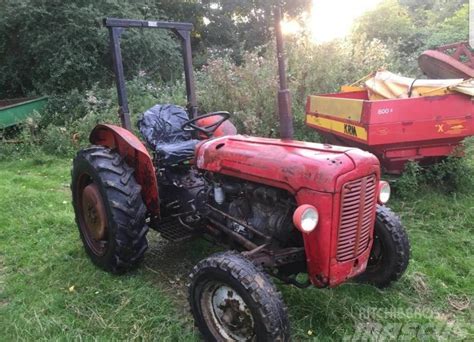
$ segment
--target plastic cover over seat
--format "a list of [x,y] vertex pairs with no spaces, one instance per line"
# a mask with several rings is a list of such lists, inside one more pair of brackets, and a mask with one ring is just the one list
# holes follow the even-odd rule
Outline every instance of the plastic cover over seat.
[[199,140],[193,139],[191,133],[181,129],[182,125],[189,120],[188,114],[186,110],[179,106],[169,104],[165,105],[158,104],[146,111],[141,117],[138,122],[138,128],[149,146],[155,151],[161,163],[170,165],[185,161],[193,158],[196,146]]

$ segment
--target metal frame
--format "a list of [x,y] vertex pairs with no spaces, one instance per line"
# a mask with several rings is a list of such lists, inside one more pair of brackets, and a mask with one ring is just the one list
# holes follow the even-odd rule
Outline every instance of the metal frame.
[[286,61],[285,44],[281,27],[282,15],[282,10],[280,6],[276,6],[274,10],[276,43],[278,66],[279,81],[278,104],[280,127],[280,138],[284,140],[292,140],[294,135],[293,120],[293,116],[291,106],[291,97],[287,82],[286,66],[285,59]]
[[164,29],[171,30],[180,38],[182,45],[186,88],[188,104],[188,109],[192,118],[197,118],[197,103],[195,89],[192,59],[191,38],[191,32],[193,29],[193,24],[187,23],[141,20],[106,18],[103,23],[109,30],[113,62],[118,96],[119,108],[118,112],[121,120],[122,127],[130,131],[131,129],[131,124],[129,107],[123,67],[123,63],[120,42],[121,36],[126,28],[141,28]]
[[441,79],[450,78],[461,78],[466,79],[474,77],[474,51],[469,46],[469,42],[460,42],[457,43],[441,46],[434,50],[428,50],[423,52],[418,59],[418,63],[424,74],[431,78]]

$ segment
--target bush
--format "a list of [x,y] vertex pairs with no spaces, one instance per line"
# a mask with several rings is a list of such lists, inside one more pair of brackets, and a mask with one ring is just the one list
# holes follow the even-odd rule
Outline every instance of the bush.
[[74,121],[86,115],[88,108],[87,98],[80,92],[76,88],[65,94],[59,95],[54,95],[49,97],[47,105],[41,116],[40,122],[40,126],[45,127],[51,124],[60,126]]
[[[107,16],[113,17],[142,18],[147,16],[162,17],[158,6],[148,6],[148,1],[99,1],[83,0],[77,1],[8,0],[0,2],[0,50],[0,98],[22,96],[32,92],[37,92],[45,94],[62,93],[75,89],[88,89],[98,82],[103,86],[110,83],[112,78],[111,57],[109,46],[108,30],[103,27],[102,19]],[[125,74],[131,78],[140,72],[147,75],[157,75],[166,80],[174,80],[180,73],[181,61],[177,44],[168,32],[160,30],[127,30],[122,39]]]
[[40,143],[43,151],[48,154],[63,156],[70,155],[74,152],[73,145],[71,139],[70,132],[67,128],[63,127],[55,126],[49,126],[41,132],[41,141]]
[[[235,65],[231,57],[217,57],[197,73],[198,97],[201,107],[204,111],[227,110],[233,113],[236,122],[241,132],[263,136],[269,136],[273,131],[278,137],[279,123],[277,108],[278,76],[274,45],[264,48],[265,52],[259,51],[243,54],[242,65]],[[299,140],[319,141],[319,137],[313,130],[306,127],[304,122],[307,95],[338,91],[341,85],[350,83],[387,64],[388,51],[385,46],[378,41],[363,40],[354,44],[349,40],[316,45],[310,42],[304,37],[288,40],[288,74],[294,114],[295,136]]]
[[466,138],[464,142],[465,150],[465,154],[468,159],[468,163],[470,161],[472,166],[474,167],[474,135],[473,137]]
[[420,191],[420,187],[423,182],[422,175],[422,168],[417,162],[411,161],[406,164],[403,174],[394,182],[394,189],[396,194],[403,198],[413,198]]
[[0,160],[4,160],[18,158],[22,156],[33,156],[41,152],[42,148],[38,135],[39,135],[39,127],[38,123],[40,119],[39,113],[36,113],[23,123],[20,125],[15,127],[14,134],[2,137],[0,140]]
[[455,157],[453,156],[445,159],[429,167],[424,174],[424,178],[426,183],[444,192],[451,193],[464,191],[472,188],[474,173],[471,165],[469,165],[466,158]]
[[[232,119],[241,133],[257,135],[279,137],[279,121],[277,108],[278,77],[274,45],[259,51],[243,54],[242,65],[236,65],[231,56],[216,57],[200,70],[196,71],[196,81],[197,95],[201,111],[206,112],[221,110],[226,110],[234,114]],[[361,41],[354,45],[350,41],[329,43],[321,45],[310,44],[304,39],[289,40],[288,49],[289,59],[288,63],[289,85],[292,96],[295,132],[295,138],[307,141],[320,141],[319,136],[314,130],[307,128],[304,122],[306,98],[308,94],[336,91],[340,85],[361,77],[378,66],[383,65],[388,53],[385,48],[379,41]],[[54,154],[69,155],[76,149],[88,143],[88,136],[94,125],[100,122],[118,123],[117,110],[117,97],[115,87],[103,87],[98,81],[87,90],[73,89],[63,94],[52,96],[46,109],[37,123],[39,127],[39,136],[33,140],[41,144],[46,152]],[[185,85],[181,78],[173,82],[157,81],[144,74],[139,77],[127,82],[130,111],[134,122],[139,114],[157,103],[174,103],[182,106],[186,105]]]
[[426,42],[426,46],[429,48],[436,48],[441,45],[444,45],[467,40],[469,36],[469,5],[467,3],[454,13],[454,15],[441,22],[438,22],[432,35]]
[[473,139],[468,139],[465,143],[466,147],[464,153],[464,157],[454,156],[450,156],[439,162],[426,167],[422,167],[416,162],[408,162],[403,173],[395,182],[395,190],[398,195],[403,198],[415,198],[420,191],[428,190],[434,190],[445,193],[467,193],[474,190],[474,156]]
[[242,66],[236,66],[230,57],[218,58],[212,61],[197,74],[197,95],[201,110],[205,112],[220,110],[229,111],[234,115],[232,119],[242,133],[269,136],[272,130],[277,129],[278,121],[276,111],[277,77],[274,63],[255,53],[248,53],[244,55],[244,62]]

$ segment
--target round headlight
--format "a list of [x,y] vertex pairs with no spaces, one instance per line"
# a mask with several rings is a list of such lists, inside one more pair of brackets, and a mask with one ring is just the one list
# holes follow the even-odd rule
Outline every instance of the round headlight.
[[295,210],[293,217],[293,221],[295,225],[301,232],[305,233],[309,233],[315,229],[318,223],[319,219],[319,214],[317,210],[314,206],[308,205],[301,205]]
[[385,181],[381,181],[379,184],[379,195],[378,200],[380,204],[385,204],[389,201],[391,194],[391,189],[389,183]]

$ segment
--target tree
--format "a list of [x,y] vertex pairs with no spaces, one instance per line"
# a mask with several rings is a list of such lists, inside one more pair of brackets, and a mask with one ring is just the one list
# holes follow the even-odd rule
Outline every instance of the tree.
[[260,0],[203,0],[203,4],[206,10],[206,16],[210,21],[208,29],[204,31],[205,36],[215,41],[218,40],[222,42],[223,46],[232,46],[237,49],[241,48],[248,51],[264,45],[272,38],[272,29],[274,25],[273,11],[276,6],[280,5],[287,15],[296,16],[309,7],[311,0],[302,0],[282,1]]
[[[80,90],[89,88],[95,83],[102,85],[110,84],[112,77],[108,33],[101,23],[104,17],[119,17],[143,19],[159,19],[192,22],[195,28],[192,42],[195,56],[205,55],[207,48],[227,48],[238,54],[241,49],[251,50],[268,42],[273,24],[271,11],[275,1],[265,0],[201,0],[183,0],[179,1],[165,0],[106,0],[102,1],[86,0],[0,0],[0,48],[5,52],[0,55],[0,97],[22,96],[32,92],[47,93],[62,93],[76,88]],[[156,30],[127,30],[122,39],[125,73],[130,78],[140,74],[157,76],[166,82],[181,76],[181,65],[179,46],[170,33]],[[293,14],[300,12],[310,0],[281,1],[286,11]],[[209,26],[205,25],[204,16],[210,20]]]
[[468,10],[466,0],[385,0],[374,9],[361,17],[356,23],[353,35],[353,40],[368,39],[376,39],[387,45],[391,52],[392,63],[396,71],[414,75],[419,74],[417,58],[426,49],[449,43],[466,40],[468,35]]
[[468,4],[468,0],[400,0],[401,5],[407,8],[417,27],[422,28],[429,26],[431,27],[451,16],[464,5]]
[[[25,95],[32,91],[43,93],[61,93],[75,88],[84,89],[95,83],[109,84],[112,77],[108,32],[102,25],[102,19],[107,16],[145,18],[149,15],[145,0],[126,2],[115,0],[96,2],[92,0],[67,1],[53,0],[28,0],[16,1],[8,0],[1,3],[0,32],[0,45],[5,53],[0,55],[0,97],[9,97]],[[123,44],[124,65],[127,75],[133,76],[139,73],[148,73],[155,72],[164,79],[173,79],[180,63],[178,45],[167,32],[155,30],[139,31],[132,31],[123,35]]]
[[442,22],[434,26],[433,33],[426,42],[426,48],[435,48],[441,45],[443,45],[463,41],[467,41],[469,34],[469,6],[466,4],[457,11],[450,17],[449,17]]
[[359,18],[355,24],[354,35],[356,39],[364,34],[369,40],[376,39],[388,45],[393,44],[397,44],[401,41],[408,39],[415,31],[415,27],[407,9],[401,6],[397,0],[386,0],[381,3],[373,10],[368,12]]

